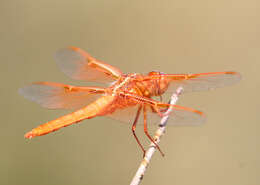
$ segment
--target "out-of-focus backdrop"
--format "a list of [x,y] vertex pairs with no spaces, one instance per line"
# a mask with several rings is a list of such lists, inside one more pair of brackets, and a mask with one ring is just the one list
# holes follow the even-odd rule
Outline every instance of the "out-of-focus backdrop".
[[[256,185],[260,183],[259,173],[260,169],[259,152],[259,128],[260,53],[260,3],[256,0],[244,1],[240,0],[212,1],[201,0],[193,1],[181,0],[143,1],[135,0],[131,1],[119,0],[112,1],[102,0],[91,1],[87,0],[64,1],[52,0],[19,0],[7,1],[0,1],[0,77],[1,81],[0,162],[0,185],[86,185],[129,184],[142,158],[142,153],[132,135],[129,125],[105,118],[98,118],[84,121],[80,124],[65,128],[57,132],[30,140],[23,139],[24,133],[40,124],[63,115],[65,111],[43,109],[38,105],[26,100],[18,94],[18,88],[34,81],[50,81],[74,84],[88,84],[71,80],[60,71],[54,61],[53,55],[58,49],[72,45],[83,48],[97,58],[117,67],[126,73],[135,72],[146,72],[157,70],[167,73],[195,73],[234,70],[242,73],[243,80],[234,86],[212,91],[183,95],[178,104],[188,106],[204,111],[208,118],[207,123],[200,127],[168,127],[167,132],[160,145],[166,156],[162,158],[157,151],[143,180],[142,185],[199,185],[203,184],[218,185]],[[147,140],[143,135],[142,127],[138,127],[138,135],[147,147]]]

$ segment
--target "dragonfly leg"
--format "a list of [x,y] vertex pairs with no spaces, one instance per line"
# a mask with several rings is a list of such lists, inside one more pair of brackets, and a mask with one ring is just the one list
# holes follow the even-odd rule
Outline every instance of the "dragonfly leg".
[[154,112],[155,112],[162,118],[164,115],[160,110],[157,105],[153,105],[155,106],[151,106],[151,107],[153,111]]
[[144,131],[146,135],[149,139],[155,146],[159,151],[160,152],[163,157],[164,155],[164,154],[161,150],[159,146],[155,143],[154,139],[152,138],[148,132],[147,123],[147,121],[146,108],[144,105],[143,109],[144,117]]
[[134,122],[132,126],[132,132],[138,144],[142,150],[143,151],[143,155],[145,156],[145,152],[146,152],[144,148],[140,142],[138,138],[135,133],[136,125],[139,118],[142,107],[141,105],[138,109]]
[[156,104],[152,106],[151,107],[152,111],[155,112],[162,118],[165,116],[168,116],[170,114],[168,113],[164,113],[167,112],[168,109],[171,105],[166,104],[164,105],[168,108],[161,109],[159,109],[157,104]]

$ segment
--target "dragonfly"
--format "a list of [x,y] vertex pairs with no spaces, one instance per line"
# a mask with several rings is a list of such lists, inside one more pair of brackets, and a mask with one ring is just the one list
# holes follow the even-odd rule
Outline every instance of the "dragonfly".
[[56,63],[64,73],[73,79],[96,82],[106,84],[108,87],[66,85],[66,84],[51,82],[36,82],[19,89],[19,93],[26,98],[35,102],[48,109],[71,109],[75,111],[68,114],[38,126],[25,134],[25,138],[31,138],[44,135],[62,128],[79,122],[83,120],[93,118],[99,116],[106,116],[124,122],[132,124],[132,131],[133,135],[145,155],[145,150],[135,133],[137,125],[142,124],[146,135],[155,145],[158,150],[164,155],[160,148],[148,132],[148,123],[157,123],[164,116],[167,109],[171,107],[173,110],[169,116],[168,124],[173,125],[199,125],[205,122],[205,115],[203,112],[190,108],[177,105],[172,105],[162,102],[162,95],[176,91],[178,87],[183,87],[183,93],[209,90],[234,84],[240,80],[241,76],[238,72],[231,71],[223,72],[216,72],[193,74],[167,74],[157,71],[153,71],[146,74],[132,73],[126,74],[117,68],[110,65],[93,57],[82,49],[75,47],[70,47],[59,50],[55,55]]

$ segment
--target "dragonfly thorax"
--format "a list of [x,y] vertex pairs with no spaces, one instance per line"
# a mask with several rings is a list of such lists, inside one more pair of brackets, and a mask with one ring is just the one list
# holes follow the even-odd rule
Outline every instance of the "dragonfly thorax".
[[147,75],[142,75],[137,73],[129,74],[126,75],[121,77],[113,86],[112,94],[114,95],[118,93],[119,92],[129,92],[129,93],[147,97],[160,96],[167,90],[169,84],[168,80],[163,77],[162,73],[154,71],[152,72],[151,72]]

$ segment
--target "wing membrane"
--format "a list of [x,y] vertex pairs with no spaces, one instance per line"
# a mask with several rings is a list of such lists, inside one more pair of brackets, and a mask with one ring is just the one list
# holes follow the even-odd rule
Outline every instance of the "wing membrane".
[[[175,126],[194,126],[199,125],[205,122],[206,118],[206,116],[201,112],[197,110],[190,108],[180,106],[176,105],[165,104],[148,98],[140,97],[139,98],[135,96],[133,99],[138,99],[139,103],[135,105],[131,106],[125,106],[119,107],[114,111],[111,113],[107,114],[107,116],[116,120],[118,120],[122,122],[133,124],[136,115],[139,107],[142,104],[148,108],[146,108],[147,114],[147,120],[148,124],[160,124],[160,120],[163,118],[157,113],[159,112],[163,114],[171,106],[173,106],[173,110],[169,115],[168,123],[167,124]],[[137,125],[142,125],[143,123],[143,112],[141,112],[138,120]],[[158,109],[158,111],[154,110]]]
[[36,82],[32,84],[19,89],[19,93],[25,97],[26,98],[37,103],[46,108],[53,109],[73,109],[80,108],[85,106],[89,103],[95,100],[106,91],[102,88],[94,87],[86,87],[72,86],[59,83],[47,82]]
[[96,82],[108,83],[116,80],[121,76],[122,72],[118,69],[110,65],[98,60],[94,58],[84,51],[82,49],[74,47],[69,47],[71,48],[67,48],[59,50],[55,55],[56,61],[58,65],[64,73],[74,79],[79,80],[95,81]]
[[[136,105],[134,106],[124,107],[116,109],[113,113],[107,114],[106,116],[113,119],[124,123],[128,123],[133,124],[139,107],[141,105]],[[143,113],[141,110],[139,118],[137,122],[137,125],[139,125],[143,124]]]
[[[168,106],[173,106],[173,109],[169,116],[168,120],[167,125],[180,126],[196,126],[205,123],[206,119],[206,117],[204,113],[202,112],[191,108],[179,106],[180,105],[172,105],[164,104],[168,107],[166,108],[162,108],[160,109],[161,113],[163,113],[170,107]],[[157,118],[153,119],[155,116],[151,110],[150,112],[148,115],[148,117],[150,113],[150,115],[153,120],[157,120],[155,119]],[[159,120],[155,122],[158,124]],[[161,120],[161,117],[160,118]]]
[[184,93],[189,92],[202,91],[211,90],[213,89],[222,87],[232,85],[236,83],[241,79],[241,75],[239,73],[235,72],[214,72],[212,73],[188,74],[164,74],[152,76],[151,79],[156,79],[156,78],[160,79],[165,78],[169,81],[170,84],[168,88],[167,92],[175,92],[178,87],[183,87],[184,91]]

